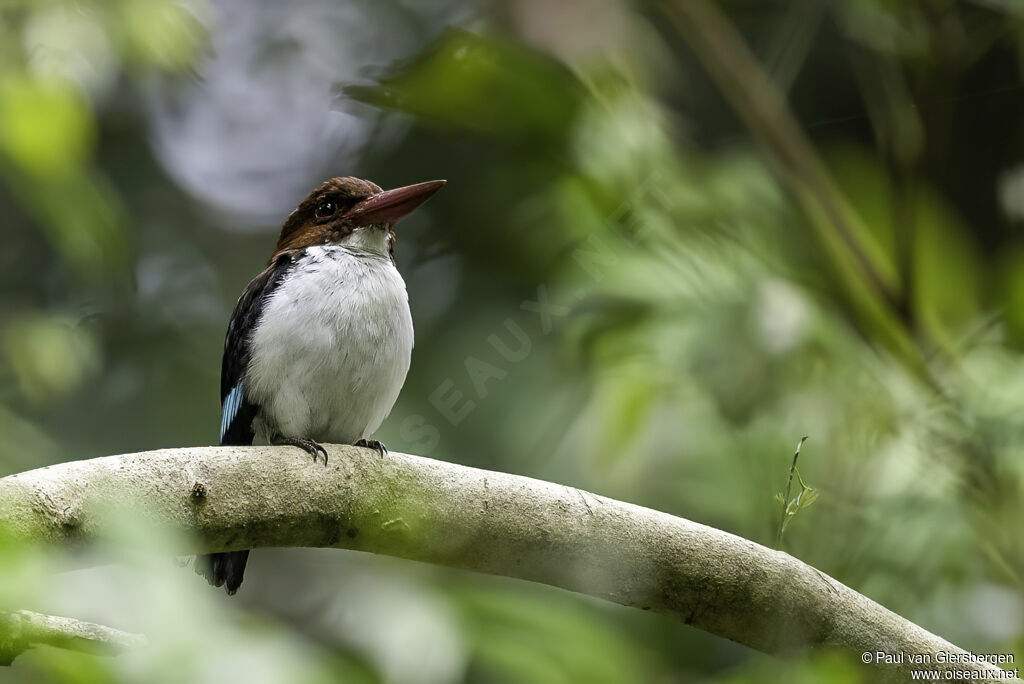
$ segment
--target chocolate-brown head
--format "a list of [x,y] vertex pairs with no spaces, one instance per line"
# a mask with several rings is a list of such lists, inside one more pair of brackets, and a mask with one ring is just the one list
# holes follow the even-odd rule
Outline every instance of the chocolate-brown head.
[[372,182],[352,177],[336,177],[323,183],[298,205],[284,223],[275,252],[316,245],[356,243],[363,247],[380,243],[390,249],[394,239],[393,228],[396,223],[423,203],[445,184],[444,180],[429,181],[385,191]]

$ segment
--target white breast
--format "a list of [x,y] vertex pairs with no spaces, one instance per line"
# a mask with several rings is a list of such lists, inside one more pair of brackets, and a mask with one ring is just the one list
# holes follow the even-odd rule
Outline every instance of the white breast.
[[269,299],[253,335],[251,360],[245,378],[247,395],[262,408],[255,424],[257,432],[267,439],[275,432],[283,436],[349,444],[372,434],[388,415],[403,385],[411,360],[413,329],[405,283],[387,256],[355,251],[338,246],[311,247]]

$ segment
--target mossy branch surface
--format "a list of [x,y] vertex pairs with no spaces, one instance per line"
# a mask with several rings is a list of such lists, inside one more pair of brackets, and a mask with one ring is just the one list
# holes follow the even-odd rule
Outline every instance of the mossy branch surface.
[[[110,511],[146,515],[155,524],[190,533],[196,544],[179,552],[209,552],[265,547],[331,547],[377,553],[548,584],[678,618],[686,623],[769,654],[790,654],[817,648],[838,648],[860,661],[861,653],[929,654],[965,652],[787,554],[698,523],[558,484],[392,452],[382,457],[372,450],[329,445],[329,466],[315,463],[304,453],[291,447],[210,447],[161,450],[64,463],[0,478],[0,525],[17,538],[59,545],[100,536]],[[905,681],[913,665],[878,665],[878,680]],[[997,672],[985,662],[946,667]]]

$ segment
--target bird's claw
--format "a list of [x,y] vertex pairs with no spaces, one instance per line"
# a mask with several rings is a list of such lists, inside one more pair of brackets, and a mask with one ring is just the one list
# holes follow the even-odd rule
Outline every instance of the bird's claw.
[[288,445],[295,446],[302,449],[312,456],[314,463],[316,463],[322,455],[324,467],[328,462],[328,455],[326,449],[315,440],[303,438],[279,438],[275,443],[283,445]]
[[382,442],[375,440],[359,439],[353,446],[369,448],[376,450],[381,457],[388,453],[386,446]]

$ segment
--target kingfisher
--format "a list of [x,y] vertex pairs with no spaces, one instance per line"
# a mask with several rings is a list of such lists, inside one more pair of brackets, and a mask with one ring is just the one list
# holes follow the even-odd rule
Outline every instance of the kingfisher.
[[[353,177],[337,177],[322,183],[287,217],[268,265],[250,282],[238,300],[227,328],[221,371],[220,445],[251,445],[256,436],[270,444],[297,446],[325,465],[329,457],[320,442],[349,444],[372,448],[384,455],[384,445],[371,437],[389,413],[400,392],[410,366],[414,335],[406,285],[394,262],[395,224],[431,197],[446,183],[442,179],[386,190],[371,182]],[[249,550],[209,554],[196,559],[195,571],[233,596],[242,582]]]

